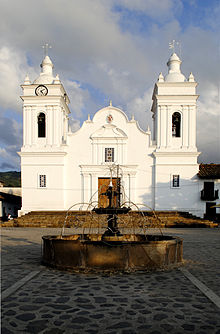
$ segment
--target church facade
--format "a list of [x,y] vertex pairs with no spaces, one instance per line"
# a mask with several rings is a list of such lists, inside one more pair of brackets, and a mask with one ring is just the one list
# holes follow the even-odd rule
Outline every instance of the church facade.
[[27,76],[22,86],[23,92],[22,98],[23,104],[23,145],[19,153],[21,158],[22,188],[22,207],[19,215],[32,211],[68,210],[71,206],[73,210],[83,210],[97,206],[106,206],[106,200],[103,196],[103,191],[110,182],[115,186],[120,187],[121,197],[121,202],[131,206],[134,211],[138,207],[144,210],[174,210],[190,212],[198,216],[204,216],[204,204],[200,199],[200,192],[203,186],[197,175],[199,168],[197,160],[199,154],[196,145],[196,117],[198,96],[196,92],[197,84],[191,72],[187,80],[181,71],[181,60],[174,52],[168,60],[168,74],[164,77],[161,72],[155,85],[152,98],[153,102],[152,107],[153,131],[141,129],[133,116],[130,120],[123,111],[110,104],[97,112],[92,119],[88,118],[77,132],[72,133],[68,124],[69,106],[69,98],[58,76],[53,77],[53,65],[49,57],[45,57],[41,65],[42,69],[38,78],[32,83]]

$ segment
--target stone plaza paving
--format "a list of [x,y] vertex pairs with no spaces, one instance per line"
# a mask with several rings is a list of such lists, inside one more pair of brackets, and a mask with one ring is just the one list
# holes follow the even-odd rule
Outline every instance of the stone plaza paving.
[[[60,233],[60,229],[20,228],[1,228],[1,237],[2,259],[1,265],[2,289],[2,317],[1,334],[26,333],[42,333],[46,334],[73,333],[94,333],[123,334],[148,333],[152,334],[169,333],[181,333],[220,334],[220,268],[220,228],[210,229],[163,229],[164,234],[181,236],[184,240],[183,244],[184,252],[184,264],[179,267],[151,272],[119,273],[87,273],[87,274],[59,271],[41,265],[41,255],[42,247],[41,236],[46,235],[55,235]],[[214,301],[207,296],[189,279],[185,273],[190,273],[207,287],[208,292],[214,293]],[[68,233],[74,232],[68,229]]]

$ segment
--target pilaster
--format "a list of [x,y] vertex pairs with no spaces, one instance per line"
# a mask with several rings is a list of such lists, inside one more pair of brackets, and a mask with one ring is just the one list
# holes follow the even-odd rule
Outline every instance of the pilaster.
[[195,107],[193,106],[189,106],[189,146],[190,148],[194,148],[195,146],[196,127],[195,113],[194,110],[195,112]]
[[160,107],[160,146],[162,147],[166,147],[167,131],[167,106],[164,105]]
[[157,118],[157,147],[160,148],[161,144],[161,108],[163,107],[159,106],[158,105]]
[[48,119],[46,131],[47,137],[47,145],[48,145],[52,146],[53,144],[53,111],[52,106],[48,106],[50,105],[46,106],[47,116],[47,121]]
[[182,140],[183,148],[186,149],[189,145],[189,131],[190,129],[188,125],[189,125],[189,106],[187,105],[183,105],[182,108],[182,127],[181,131],[182,135]]
[[170,105],[168,105],[167,108],[167,121],[166,125],[167,133],[167,147],[169,148],[171,147],[171,143],[172,129],[172,109]]

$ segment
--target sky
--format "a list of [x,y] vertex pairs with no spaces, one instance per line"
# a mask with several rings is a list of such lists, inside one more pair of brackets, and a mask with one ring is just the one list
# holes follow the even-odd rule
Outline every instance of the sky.
[[88,117],[107,105],[111,99],[114,106],[121,108],[129,118],[133,115],[143,129],[152,128],[151,108],[153,88],[160,72],[167,74],[167,61],[172,53],[169,44],[173,39],[178,42],[175,50],[182,60],[181,71],[187,77],[192,72],[198,84],[197,92],[200,96],[198,101],[197,118],[197,146],[200,153],[198,161],[204,163],[220,163],[220,0],[70,0],[21,0],[17,1],[7,0],[0,0],[0,167],[0,171],[20,170],[20,159],[17,153],[22,145],[22,102],[20,98],[22,91],[20,87],[27,73],[33,83],[40,73],[40,64],[44,56],[43,44],[48,43],[53,47],[49,51],[49,55],[54,64],[54,76],[58,73],[71,101],[70,108],[71,112],[70,121],[72,131],[77,130]]

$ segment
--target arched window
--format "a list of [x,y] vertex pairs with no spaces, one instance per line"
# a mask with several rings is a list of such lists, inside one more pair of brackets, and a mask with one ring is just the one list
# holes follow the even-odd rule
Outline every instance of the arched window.
[[46,118],[44,113],[40,113],[38,116],[38,137],[42,137],[40,138],[46,137]]
[[179,112],[175,112],[174,114],[173,112],[172,119],[172,136],[175,137],[180,137],[181,123],[181,114]]

